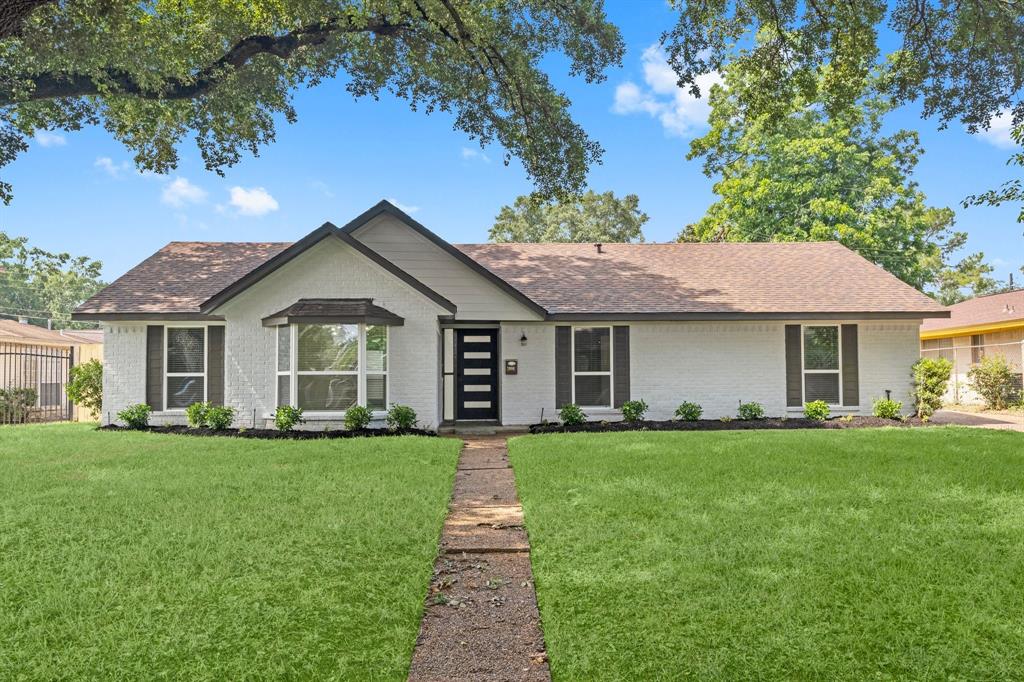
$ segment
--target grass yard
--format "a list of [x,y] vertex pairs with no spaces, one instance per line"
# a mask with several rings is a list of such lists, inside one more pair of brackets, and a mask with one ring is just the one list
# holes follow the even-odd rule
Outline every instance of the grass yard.
[[405,679],[453,480],[459,445],[455,440],[408,437],[317,441],[263,441],[102,432],[85,425],[0,427],[0,679]]
[[934,428],[843,431],[579,434],[523,437],[512,441],[510,451],[530,537],[540,610],[555,679],[1022,679],[1024,668],[1024,435],[994,431]]

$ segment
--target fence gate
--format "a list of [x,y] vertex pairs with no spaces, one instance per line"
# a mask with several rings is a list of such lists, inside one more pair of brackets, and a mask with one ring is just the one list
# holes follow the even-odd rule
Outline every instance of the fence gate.
[[65,387],[74,358],[74,352],[72,348],[6,343],[0,343],[0,424],[35,422],[68,421],[73,419],[73,405],[65,393]]

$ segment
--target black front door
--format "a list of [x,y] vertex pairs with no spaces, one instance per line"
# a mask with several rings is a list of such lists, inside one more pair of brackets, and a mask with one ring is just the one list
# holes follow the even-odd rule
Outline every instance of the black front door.
[[497,339],[498,329],[459,329],[455,331],[456,339],[456,420],[498,420],[498,356]]

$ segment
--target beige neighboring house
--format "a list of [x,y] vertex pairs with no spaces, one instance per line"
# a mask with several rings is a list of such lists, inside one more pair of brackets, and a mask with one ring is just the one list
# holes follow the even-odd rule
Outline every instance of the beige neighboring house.
[[1002,355],[1016,372],[1018,391],[1021,387],[1024,364],[1024,288],[1015,291],[978,297],[949,307],[950,317],[925,319],[921,327],[921,353],[923,357],[945,357],[953,363],[953,370],[946,399],[953,403],[980,404],[980,398],[969,386],[968,371],[985,356]]
[[95,359],[103,362],[103,330],[52,330],[28,324],[26,320],[0,319],[0,388],[30,388],[36,391],[36,403],[29,417],[30,421],[51,421],[71,419],[77,421],[92,420],[88,410],[70,404],[64,390],[70,367]]

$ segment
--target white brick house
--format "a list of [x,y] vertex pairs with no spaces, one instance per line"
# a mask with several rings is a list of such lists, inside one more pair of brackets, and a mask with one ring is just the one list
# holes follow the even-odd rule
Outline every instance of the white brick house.
[[471,420],[519,426],[556,418],[560,405],[575,401],[594,419],[615,419],[623,400],[643,398],[650,406],[650,418],[666,419],[683,400],[701,403],[707,418],[734,415],[738,402],[760,401],[769,415],[798,414],[807,400],[825,399],[836,413],[869,414],[872,401],[887,394],[905,400],[910,388],[910,367],[918,355],[918,331],[923,318],[948,316],[935,302],[836,243],[784,244],[524,244],[451,245],[385,201],[340,228],[326,224],[295,243],[171,243],[81,306],[74,317],[101,321],[107,331],[104,422],[128,405],[145,402],[154,407],[153,423],[183,423],[185,406],[200,399],[233,406],[237,425],[266,426],[279,404],[302,407],[309,428],[335,426],[351,404],[367,405],[379,416],[393,402],[413,406],[423,427]]

